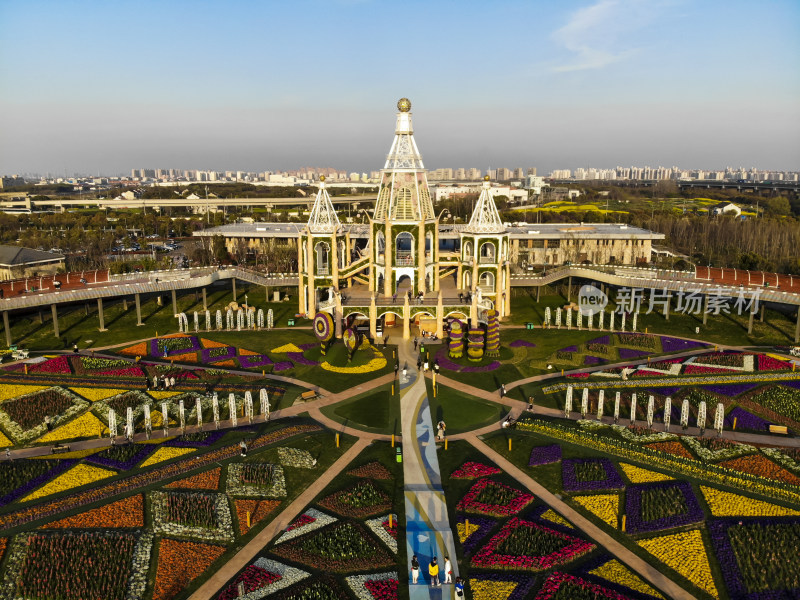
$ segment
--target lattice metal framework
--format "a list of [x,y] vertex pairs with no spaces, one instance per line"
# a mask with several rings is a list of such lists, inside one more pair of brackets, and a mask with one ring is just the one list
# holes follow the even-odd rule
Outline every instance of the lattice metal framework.
[[329,195],[325,187],[324,179],[320,181],[319,190],[312,208],[308,223],[308,230],[312,233],[332,233],[336,231],[340,228],[340,222],[336,213]]
[[490,182],[486,179],[483,184],[483,188],[472,215],[468,224],[463,231],[470,233],[505,233],[505,228],[500,217],[494,201],[490,193]]

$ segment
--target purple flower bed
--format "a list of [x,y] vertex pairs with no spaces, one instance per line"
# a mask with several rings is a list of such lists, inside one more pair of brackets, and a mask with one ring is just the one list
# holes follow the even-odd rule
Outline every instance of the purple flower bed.
[[300,349],[304,351],[315,348],[319,348],[320,346],[319,342],[312,342],[314,343],[310,343],[302,344],[298,346]]
[[463,515],[459,515],[456,520],[460,523],[464,523],[465,518],[469,520],[470,525],[478,525],[479,528],[463,542],[462,546],[465,556],[475,551],[479,544],[486,536],[497,524],[497,522],[489,518],[471,515],[467,516]]
[[736,418],[737,424],[737,429],[746,429],[756,431],[767,431],[772,423],[755,415],[744,409],[737,406],[732,409],[724,418],[724,426],[732,429],[734,418]]
[[796,389],[800,389],[800,380],[793,380],[789,381],[784,381],[780,382],[780,385],[790,387]]
[[666,336],[660,336],[663,351],[669,353],[695,349],[708,347],[708,344]]
[[273,361],[266,355],[239,355],[239,363],[243,368],[264,366],[273,364]]
[[[640,484],[634,484],[627,487],[626,495],[627,530],[631,533],[648,532],[677,527],[692,523],[700,522],[705,519],[704,513],[693,491],[690,483],[686,481],[663,481],[654,483]],[[642,520],[642,498],[645,490],[674,488],[680,491],[684,499],[686,511],[680,514],[671,515],[649,521]]]
[[731,527],[737,526],[768,525],[795,521],[797,519],[773,518],[747,519],[740,518],[713,520],[707,524],[717,560],[720,566],[728,593],[730,598],[746,600],[787,600],[800,598],[800,588],[789,590],[767,590],[751,592],[745,584],[737,561],[736,554],[730,542],[728,531]]
[[284,371],[293,368],[293,363],[289,361],[282,361],[274,363],[273,371],[276,372]]
[[532,449],[529,461],[529,466],[535,466],[554,463],[559,461],[562,457],[561,447],[557,444],[535,447]]
[[470,572],[470,579],[480,581],[495,582],[499,583],[513,581],[518,583],[507,600],[521,600],[527,597],[537,580],[537,578],[529,575],[506,573],[501,574],[497,573],[474,573]]
[[305,358],[302,352],[288,352],[286,357],[290,359],[296,364],[300,364],[310,366],[315,366],[319,364],[318,362]]
[[556,351],[559,352],[577,352],[579,348],[575,345],[571,345]]
[[140,450],[127,460],[123,461],[117,460],[103,456],[106,452],[105,451],[98,454],[92,455],[86,459],[86,461],[98,465],[126,471],[132,468],[146,458],[150,454],[156,450],[158,446],[153,444],[142,444]]
[[228,346],[229,347],[219,347],[202,349],[201,356],[201,361],[205,363],[211,363],[231,359],[236,357],[236,348]]
[[662,387],[652,388],[648,390],[650,393],[659,394],[666,396],[671,396],[677,393],[682,388],[678,386],[674,386],[672,387]]
[[584,359],[584,364],[587,365],[596,365],[601,364],[605,362],[605,360],[599,357],[594,356],[590,355],[586,355]]
[[651,352],[643,350],[632,349],[624,348],[619,348],[619,355],[621,359],[635,359],[648,356]]
[[[205,447],[211,445],[223,437],[227,433],[224,431],[215,430],[210,432],[202,432],[204,439],[193,439],[187,436],[180,436],[164,444],[165,446],[182,447]],[[190,434],[194,437],[199,437],[198,434]],[[241,431],[241,429],[237,429],[237,431]]]
[[740,384],[718,385],[709,385],[701,386],[701,388],[710,392],[733,398],[741,394],[749,391],[759,386],[759,383],[742,383]]
[[79,462],[77,459],[62,459],[50,470],[34,478],[29,480],[23,485],[19,487],[0,498],[0,506],[4,506],[21,497],[26,495],[43,484],[66,471]]
[[609,345],[610,343],[610,337],[609,335],[605,335],[594,339],[587,342],[587,346],[589,344],[596,344]]
[[534,347],[537,345],[533,343],[525,340],[519,339],[513,341],[508,345],[511,347]]
[[439,363],[440,368],[458,372],[463,368],[458,364],[452,361],[448,357],[448,352],[446,347],[442,347],[435,356],[435,360]]
[[[611,555],[603,553],[598,554],[594,553],[589,559],[580,564],[575,570],[571,572],[590,582],[600,585],[604,588],[617,592],[627,599],[632,600],[653,600],[653,596],[635,590],[619,583],[612,582],[607,579],[591,574],[592,571],[616,558]],[[599,596],[604,598],[607,596]]]
[[[621,477],[610,460],[605,458],[593,459],[584,459],[562,459],[562,470],[563,490],[568,491],[603,490],[608,490],[623,489],[625,485]],[[603,467],[605,477],[601,480],[579,481],[576,474],[576,468],[579,464],[596,463]]]
[[502,364],[498,361],[493,361],[493,362],[483,366],[466,366],[461,369],[461,372],[466,373],[485,372],[494,370],[498,369]]

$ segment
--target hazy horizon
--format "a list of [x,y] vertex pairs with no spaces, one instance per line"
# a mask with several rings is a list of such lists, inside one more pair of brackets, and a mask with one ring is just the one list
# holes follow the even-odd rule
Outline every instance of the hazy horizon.
[[0,41],[0,121],[0,173],[130,173],[131,168],[157,168],[271,171],[319,165],[360,172],[381,169],[392,138],[397,98],[411,98],[416,138],[427,167],[537,167],[542,175],[555,168],[638,166],[720,169],[728,166],[777,170],[800,170],[800,4],[789,0],[766,3],[621,0],[570,1],[547,7],[528,2],[475,3],[471,2],[393,3],[352,0],[328,2],[202,2],[72,3],[6,0],[0,4],[0,18],[7,25]]

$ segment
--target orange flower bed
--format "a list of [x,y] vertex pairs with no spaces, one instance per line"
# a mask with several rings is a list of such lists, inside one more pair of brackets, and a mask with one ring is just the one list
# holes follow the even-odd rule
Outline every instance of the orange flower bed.
[[747,473],[764,477],[796,485],[800,485],[800,478],[773,462],[765,456],[759,454],[741,457],[721,462],[721,466]]
[[[264,500],[234,499],[239,525],[240,535],[246,534],[250,529],[276,509],[281,503],[281,501],[275,500]],[[247,512],[250,512],[251,518],[251,525],[248,529],[247,522]]]
[[218,558],[225,552],[226,547],[192,542],[183,542],[164,538],[160,542],[153,600],[166,600],[176,596],[194,579],[199,576]]
[[7,538],[0,538],[0,559],[2,559],[5,549],[7,542]]
[[258,352],[245,349],[239,349],[238,354],[244,356],[252,356],[262,354]]
[[646,444],[646,447],[673,455],[695,460],[692,454],[678,441],[670,441],[666,442],[659,442]]
[[197,357],[197,352],[193,352],[184,354],[174,355],[168,357],[171,362],[181,362],[196,363],[198,362]]
[[181,333],[177,333],[173,334],[169,334],[160,336],[158,337],[162,339],[167,338],[180,338],[191,337],[187,334]]
[[146,356],[149,354],[147,342],[141,342],[141,343],[119,350],[119,354],[134,356]]
[[231,359],[232,360],[227,360],[213,363],[213,367],[236,367],[238,366],[236,362],[235,361]]
[[140,493],[121,500],[75,515],[43,525],[41,529],[60,528],[97,528],[144,527],[143,498]]
[[218,466],[217,468],[202,472],[192,476],[175,481],[165,486],[167,488],[191,489],[208,490],[218,490],[221,470]]
[[227,347],[228,344],[204,338],[200,338],[200,343],[203,348],[210,348]]

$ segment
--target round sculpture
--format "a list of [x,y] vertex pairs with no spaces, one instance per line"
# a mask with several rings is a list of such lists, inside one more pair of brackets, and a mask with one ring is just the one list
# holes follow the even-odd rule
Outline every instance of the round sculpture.
[[359,347],[359,335],[357,331],[351,328],[345,330],[343,335],[343,339],[345,346],[351,355]]
[[320,312],[315,316],[314,323],[314,331],[318,339],[322,342],[327,342],[333,337],[333,320],[330,314],[324,312]]
[[404,97],[399,100],[397,104],[397,107],[400,112],[410,112],[411,104],[410,100]]

